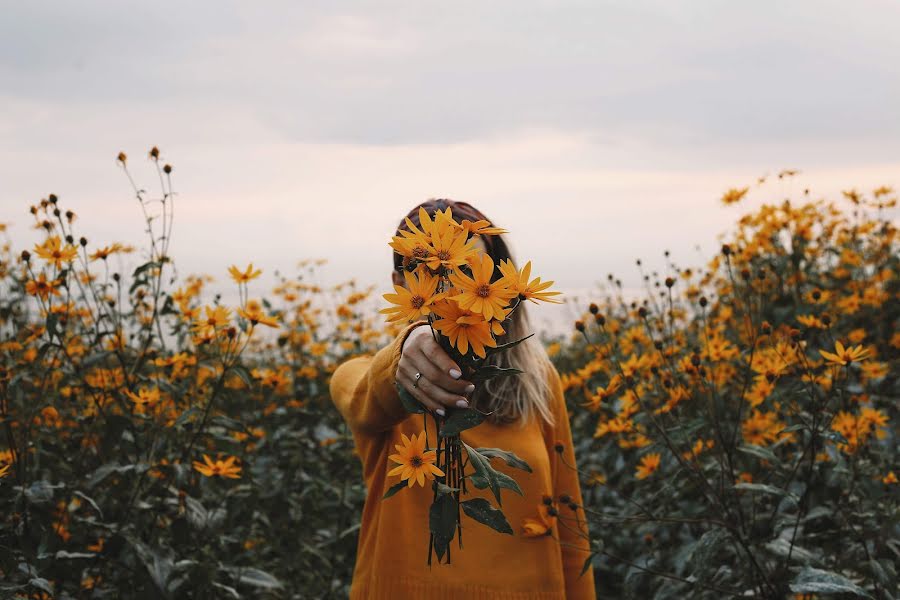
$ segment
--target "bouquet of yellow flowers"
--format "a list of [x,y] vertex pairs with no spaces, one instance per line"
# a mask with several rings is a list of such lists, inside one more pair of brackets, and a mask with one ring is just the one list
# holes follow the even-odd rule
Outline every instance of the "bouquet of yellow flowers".
[[[479,237],[507,233],[484,220],[457,222],[449,207],[431,217],[423,207],[419,211],[420,227],[406,218],[407,230],[401,230],[389,245],[402,257],[405,286],[395,285],[395,293],[383,297],[393,305],[382,310],[391,322],[427,319],[435,339],[463,370],[463,377],[477,385],[493,378],[521,374],[521,369],[493,365],[489,357],[519,344],[533,335],[501,343],[511,318],[524,300],[557,302],[558,291],[547,291],[553,282],[531,277],[530,261],[520,272],[509,259],[497,263],[479,247]],[[479,489],[489,488],[501,506],[501,487],[522,493],[514,479],[492,467],[491,458],[500,458],[509,466],[531,472],[529,465],[513,453],[494,448],[474,449],[460,439],[461,432],[479,425],[491,414],[473,406],[447,409],[443,415],[429,411],[398,383],[399,398],[408,412],[433,417],[437,434],[434,448],[428,449],[427,428],[407,445],[416,449],[424,468],[411,472],[398,456],[400,465],[388,474],[401,476],[401,481],[390,488],[383,498],[387,498],[417,481],[424,486],[423,476],[431,480],[434,494],[429,516],[430,538],[428,561],[431,565],[432,553],[440,560],[450,561],[449,544],[455,536],[462,548],[460,517],[461,512],[501,533],[512,534],[512,529],[502,511],[483,498],[461,500],[470,484]]]

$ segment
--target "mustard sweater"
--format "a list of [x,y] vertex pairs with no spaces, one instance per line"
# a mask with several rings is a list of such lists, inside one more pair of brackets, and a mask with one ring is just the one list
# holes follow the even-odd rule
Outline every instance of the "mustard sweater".
[[[410,331],[425,322],[417,322],[405,328],[391,343],[372,356],[356,357],[340,365],[331,379],[331,396],[353,433],[368,493],[363,512],[350,599],[366,600],[452,600],[586,600],[595,598],[592,569],[579,576],[588,552],[588,543],[569,528],[577,527],[572,510],[558,503],[560,514],[550,536],[527,538],[520,533],[523,518],[538,518],[538,506],[545,495],[567,494],[580,506],[582,499],[576,472],[563,464],[553,446],[561,442],[566,463],[575,464],[568,414],[558,373],[552,368],[550,406],[556,422],[552,428],[536,418],[525,424],[496,425],[485,422],[460,434],[463,441],[474,448],[489,447],[512,451],[531,466],[533,473],[510,468],[500,460],[491,461],[494,467],[514,477],[525,495],[503,490],[502,509],[516,534],[505,535],[462,515],[463,549],[452,539],[450,564],[426,564],[429,543],[428,514],[433,494],[430,485],[405,488],[384,501],[382,496],[400,477],[386,475],[394,465],[388,458],[405,433],[408,437],[423,431],[423,415],[409,415],[401,405],[394,383],[403,343]],[[467,498],[484,497],[497,504],[490,491],[469,487]],[[433,419],[427,417],[429,440],[436,440]]]

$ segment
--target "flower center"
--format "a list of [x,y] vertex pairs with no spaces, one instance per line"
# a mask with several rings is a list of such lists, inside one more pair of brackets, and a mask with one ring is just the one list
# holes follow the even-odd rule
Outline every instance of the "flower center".
[[441,250],[437,253],[437,257],[442,261],[445,261],[451,259],[451,255],[449,251],[445,250]]
[[412,297],[410,301],[413,308],[418,309],[424,305],[425,301],[423,297],[417,295]]
[[418,456],[415,456],[411,458],[410,462],[411,466],[416,467],[421,467],[423,463],[422,458]]
[[423,258],[427,257],[428,253],[426,249],[422,246],[416,246],[412,253],[415,258]]
[[491,286],[487,284],[483,284],[476,289],[476,295],[481,296],[479,297],[485,298],[489,297],[491,293]]

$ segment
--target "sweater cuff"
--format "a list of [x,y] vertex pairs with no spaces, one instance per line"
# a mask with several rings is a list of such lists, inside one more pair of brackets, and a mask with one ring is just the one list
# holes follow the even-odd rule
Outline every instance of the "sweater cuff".
[[406,326],[389,345],[383,348],[375,355],[371,369],[373,396],[382,412],[392,421],[398,422],[407,416],[407,412],[400,401],[396,385],[396,374],[402,353],[403,345],[409,335],[417,326],[428,325],[428,320],[420,320]]

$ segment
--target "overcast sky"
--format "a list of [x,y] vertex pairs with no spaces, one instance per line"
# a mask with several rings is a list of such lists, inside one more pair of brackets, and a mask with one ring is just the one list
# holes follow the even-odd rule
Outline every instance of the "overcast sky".
[[[206,272],[225,280],[227,265],[252,261],[266,270],[291,270],[301,257],[327,257],[326,280],[354,278],[386,285],[390,262],[388,239],[401,215],[428,196],[468,200],[510,231],[519,257],[532,259],[537,273],[568,288],[588,287],[611,271],[635,283],[634,258],[653,264],[667,247],[685,267],[716,250],[716,236],[748,208],[810,186],[816,196],[836,197],[841,189],[900,184],[900,1],[591,1],[323,2],[82,2],[4,2],[0,19],[0,217],[19,246],[33,240],[26,207],[52,191],[80,215],[80,230],[98,243],[141,241],[141,215],[114,157],[127,151],[138,180],[153,189],[146,151],[155,143],[175,168],[177,211],[173,252],[182,272]],[[716,201],[723,191],[789,167],[803,171],[797,180],[753,189],[746,206],[724,208]]]

